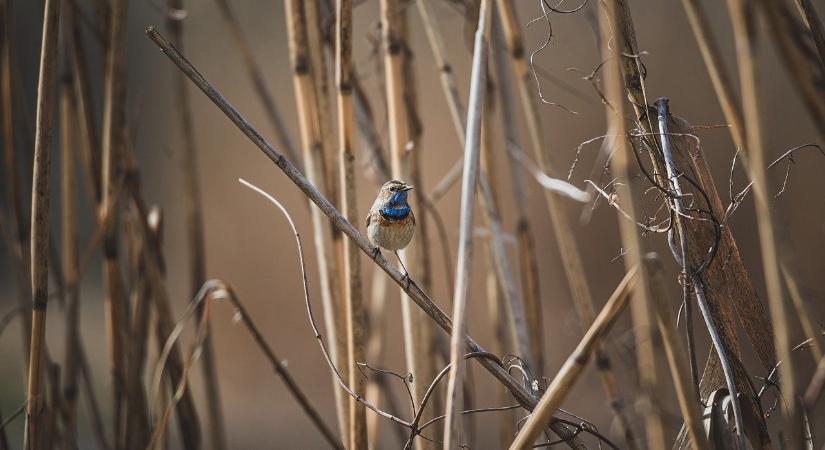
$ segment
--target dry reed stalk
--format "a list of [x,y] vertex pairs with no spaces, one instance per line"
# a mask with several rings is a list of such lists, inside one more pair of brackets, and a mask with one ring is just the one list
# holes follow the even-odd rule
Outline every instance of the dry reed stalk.
[[[760,7],[777,48],[777,52],[783,60],[791,78],[795,83],[801,99],[807,109],[813,124],[819,133],[821,138],[825,139],[825,65],[821,59],[819,54],[808,38],[808,31],[803,24],[798,21],[789,4],[780,0],[756,0],[751,3]],[[747,106],[742,109],[747,110]]]
[[[428,316],[443,330],[449,333],[453,329],[451,319],[434,303],[432,299],[413,282],[407,282],[407,278],[376,249],[332,204],[289,160],[271,146],[249,122],[198,72],[196,68],[181,55],[153,26],[146,29],[147,35],[158,47],[227,117],[261,151],[325,214],[337,229],[341,231],[359,247],[379,267],[398,285],[403,287],[405,291]],[[535,407],[537,399],[533,396],[499,364],[487,358],[483,358],[478,361],[493,377],[508,388],[520,405],[529,410]],[[565,443],[575,449],[584,449],[582,441],[569,430],[559,423],[553,423],[550,428],[565,439]],[[465,343],[469,353],[489,354],[470,335],[465,335]]]
[[[505,43],[510,54],[512,67],[524,113],[527,121],[529,138],[538,162],[543,172],[548,173],[548,166],[545,162],[543,137],[535,104],[536,100],[531,88],[529,70],[515,12],[510,2],[499,0],[497,4],[502,25]],[[583,328],[589,326],[595,316],[592,298],[587,283],[577,245],[573,239],[569,224],[563,215],[554,192],[546,191],[545,195],[553,225],[554,235],[558,243],[563,264],[576,311]],[[599,350],[599,362],[598,367],[604,389],[610,405],[617,417],[627,444],[631,448],[636,448],[636,439],[631,430],[626,414],[623,409],[623,402],[618,393],[616,380],[611,368],[610,360],[603,350]],[[522,238],[525,242],[529,239]]]
[[[128,449],[145,449],[149,439],[149,427],[147,413],[148,407],[143,385],[143,377],[149,336],[151,303],[151,291],[141,254],[144,250],[137,224],[140,219],[135,217],[136,213],[133,210],[124,223],[124,233],[128,243],[128,259],[130,263],[129,277],[132,282],[130,297],[131,311],[129,336],[130,348],[126,363],[128,373],[133,374],[127,380],[128,403],[127,412],[125,441]],[[149,218],[154,240],[160,241],[160,211],[152,211],[156,213]]]
[[[407,15],[399,0],[382,0],[380,4],[381,14],[381,34],[389,131],[389,146],[391,174],[393,178],[413,182],[417,175],[416,162],[421,150],[417,144],[419,136],[414,117],[414,84],[407,46]],[[415,308],[412,301],[402,290],[401,295],[405,358],[407,370],[414,375],[411,386],[415,408],[419,408],[430,379],[436,374],[431,327],[422,313]],[[422,288],[428,289],[430,284],[428,279],[429,269],[422,263],[429,253],[426,247],[426,236],[422,239],[421,233],[426,227],[426,212],[421,207],[419,223],[416,228],[417,236],[410,246],[398,253],[414,276],[422,276]],[[423,208],[423,186],[417,185],[413,196]],[[417,448],[433,448],[429,443],[419,442]]]
[[[520,297],[502,238],[502,226],[495,197],[492,190],[496,184],[486,180],[491,180],[490,175],[491,165],[484,162],[490,158],[483,155],[489,153],[490,128],[489,114],[486,111],[482,120],[486,123],[482,128],[481,157],[482,170],[489,175],[481,177],[482,195],[481,199],[487,222],[490,228],[490,248],[493,266],[503,295],[510,339],[516,355],[529,362],[528,366],[533,365],[533,354],[525,319],[524,303]],[[453,124],[460,144],[465,147],[466,141],[463,116],[461,112],[463,108],[452,73],[452,66],[446,58],[442,36],[429,8],[426,4],[427,0],[418,0],[417,5],[424,24],[436,64],[439,69],[442,88],[453,120]]]
[[[184,206],[187,230],[190,279],[190,295],[195,295],[206,279],[206,260],[204,239],[203,204],[198,171],[198,154],[194,134],[194,130],[187,83],[184,75],[178,72],[175,75],[175,101],[180,120],[183,153],[182,172],[183,170]],[[206,407],[208,418],[207,427],[209,434],[210,449],[223,450],[227,448],[227,442],[213,345],[211,325],[206,324],[206,333],[202,347],[201,364],[206,395]],[[182,21],[169,14],[167,24],[171,37],[181,49],[184,43]],[[168,5],[171,11],[184,9],[183,0],[169,0]],[[196,319],[202,316],[198,313]]]
[[664,278],[664,271],[661,262],[655,253],[648,253],[644,258],[644,263],[647,267],[648,279],[651,304],[663,342],[680,410],[694,450],[709,450],[702,419],[702,412],[693,395],[694,389],[689,378],[690,370],[688,363],[688,358],[683,348],[676,329],[676,320],[671,311],[671,304]]
[[650,296],[647,269],[642,263],[643,250],[636,224],[636,199],[641,198],[639,188],[629,173],[630,160],[633,150],[629,144],[628,134],[625,121],[625,107],[620,66],[622,55],[629,51],[623,44],[623,40],[615,38],[612,30],[619,30],[618,15],[620,11],[617,0],[603,5],[599,14],[602,58],[605,62],[605,93],[608,100],[606,107],[608,134],[617,136],[613,142],[615,150],[609,164],[614,175],[627,183],[627,188],[619,192],[620,202],[627,210],[630,220],[618,215],[622,246],[627,252],[624,259],[626,268],[637,267],[642,281],[639,289],[634,293],[636,300],[631,306],[631,315],[635,330],[636,360],[644,405],[643,412],[647,445],[651,448],[665,448],[664,426],[654,398],[660,383],[658,377],[653,345],[654,332],[650,314]]
[[[7,203],[11,211],[11,234],[13,234],[13,251],[17,260],[16,280],[18,305],[27,311],[30,307],[31,289],[29,254],[27,247],[29,240],[29,227],[23,209],[23,190],[20,176],[16,143],[14,95],[13,89],[14,81],[13,77],[16,71],[12,39],[12,0],[1,0],[0,5],[0,12],[3,28],[0,34],[2,41],[0,48],[0,94],[2,98],[2,112],[3,154],[5,171]],[[23,353],[27,364],[30,351],[31,321],[24,320],[21,328]]]
[[[366,316],[367,328],[370,335],[366,345],[365,361],[384,361],[386,350],[383,338],[386,334],[387,328],[386,314],[387,288],[387,279],[380,274],[381,269],[375,265],[373,270],[370,300]],[[372,403],[380,406],[382,396],[386,393],[386,398],[389,403],[392,396],[390,392],[386,392],[387,384],[382,382],[382,377],[371,379],[367,386],[365,397]],[[380,416],[373,414],[367,414],[368,444],[369,448],[375,448],[379,434],[379,426]]]
[[[75,159],[77,142],[76,129],[77,123],[75,119],[76,103],[73,93],[73,77],[67,72],[61,79],[59,104],[60,109],[61,177],[61,231],[62,265],[66,279],[73,280],[77,278],[78,251],[77,221],[76,212],[77,204]],[[77,442],[77,399],[78,357],[80,312],[79,307],[79,291],[76,282],[65,285],[67,301],[65,318],[66,326],[63,385],[62,392],[64,399],[63,422],[63,432],[65,445],[70,446]],[[71,31],[64,18],[64,37]],[[70,70],[67,63],[64,70]]]
[[70,7],[66,8],[63,15],[64,23],[67,30],[65,37],[67,49],[70,54],[70,58],[74,75],[75,94],[77,103],[77,117],[82,145],[79,148],[86,172],[87,186],[92,200],[98,205],[101,200],[101,185],[100,181],[101,171],[101,143],[97,127],[95,127],[93,107],[86,54],[83,44],[81,24],[77,22],[74,0],[69,0]]
[[[511,152],[506,152],[516,211],[515,218],[518,246],[519,268],[529,339],[533,353],[531,359],[535,373],[539,374],[544,373],[544,349],[543,320],[538,269],[533,236],[525,208],[527,201],[524,172]],[[494,63],[496,76],[498,80],[498,89],[503,129],[504,129],[505,148],[518,142],[517,112],[513,100],[511,73],[507,69],[507,51],[494,49]],[[499,48],[506,48],[501,23],[501,19],[498,15],[494,18],[493,33]],[[614,394],[609,396],[612,400],[615,395],[615,389]],[[603,372],[601,365],[598,371]]]
[[[338,126],[338,161],[340,184],[340,209],[349,222],[355,223],[358,219],[355,178],[355,156],[352,150],[353,143],[352,94],[351,76],[353,71],[352,60],[352,0],[336,0],[336,47],[335,58],[337,94]],[[347,349],[347,368],[349,372],[350,388],[355,392],[366,392],[366,379],[359,375],[358,362],[365,362],[365,344],[366,336],[360,261],[358,251],[351,241],[345,240],[343,244],[345,256],[342,275],[345,285],[344,300],[346,319]],[[367,432],[365,408],[350,396],[349,401],[349,437],[348,448],[358,449],[367,447]]]
[[[127,16],[128,0],[115,0],[112,5],[109,30],[109,38],[105,56],[103,104],[101,196],[99,211],[106,211],[112,201],[113,181],[119,170],[124,137],[121,133],[124,127],[125,113],[125,99],[123,81],[123,53]],[[123,294],[123,289],[118,262],[118,250],[117,227],[111,223],[104,235],[104,271],[106,322],[113,387],[113,404],[112,415],[114,430],[114,441],[116,446],[122,447],[124,438],[122,421],[126,374],[124,357],[126,353],[127,307]]]
[[817,13],[810,0],[794,0],[804,24],[810,33],[819,57],[820,62],[825,70],[825,32],[819,18]]
[[464,337],[467,326],[467,301],[472,260],[473,240],[473,215],[475,203],[476,186],[479,176],[479,163],[482,128],[486,96],[487,64],[489,53],[489,36],[492,5],[490,0],[482,0],[474,44],[470,94],[468,105],[461,201],[459,233],[459,244],[456,268],[456,281],[453,299],[452,330],[450,346],[450,370],[447,388],[446,415],[444,422],[444,448],[451,450],[460,446],[463,438],[461,414],[464,404],[464,391],[463,386],[465,369],[464,350]]
[[[143,250],[141,253],[142,261],[146,271],[146,276],[151,287],[151,296],[156,314],[155,330],[158,339],[162,342],[171,334],[174,326],[174,319],[171,300],[165,284],[165,265],[159,240],[155,237],[156,233],[153,229],[162,226],[157,222],[155,226],[150,222],[151,214],[141,194],[136,163],[130,147],[126,144],[123,149],[124,168],[129,183],[128,189],[137,222],[137,228]],[[167,379],[171,389],[176,392],[176,410],[183,447],[188,450],[201,448],[201,441],[199,420],[190,389],[180,389],[185,371],[184,360],[179,348],[175,345],[171,349]]]
[[[730,81],[725,72],[724,63],[710,29],[705,11],[701,4],[695,0],[683,0],[683,4],[724,115],[735,147],[741,152],[740,156],[746,169],[749,165],[743,126],[742,112]],[[789,267],[789,261],[780,261],[782,276],[787,286],[799,319],[806,336],[813,338],[811,350],[816,361],[820,360],[822,353],[822,346],[799,294],[796,281]],[[760,322],[744,327],[749,337],[757,348],[764,367],[768,372],[775,364],[775,354],[772,347],[772,336],[768,336],[764,345],[756,343],[759,339],[751,330],[770,328],[769,318],[763,306],[758,315]],[[723,211],[722,204],[711,177],[706,162],[701,154],[696,154],[702,161],[695,165],[713,203],[713,209],[719,212]],[[729,226],[723,229],[723,240],[736,246]],[[735,250],[734,265],[741,265],[738,249]],[[747,296],[752,298],[755,294],[750,282],[747,282],[749,287]],[[758,348],[769,347],[768,354]],[[743,315],[743,319],[749,319],[751,315]],[[762,305],[757,299],[754,305]]]
[[[423,124],[418,112],[418,85],[415,74],[415,55],[407,44],[409,33],[409,16],[402,10],[399,22],[399,36],[403,46],[402,67],[407,138],[406,146],[409,156],[403,162],[409,165],[409,176],[413,186],[423,187],[422,164],[424,148],[420,144],[423,133]],[[435,334],[435,330],[424,313],[416,308],[402,291],[402,313],[413,319],[408,322],[413,326],[410,340],[415,344],[413,348],[417,352],[415,366],[417,379],[412,380],[417,384],[416,391],[421,396],[427,382],[438,375],[438,361],[436,350],[440,343]],[[413,271],[421,288],[431,292],[433,285],[432,251],[429,226],[432,220],[441,221],[439,214],[427,197],[425,189],[418,188],[412,192],[415,203],[421,206],[416,216],[416,236],[406,255],[410,263],[409,269]],[[443,409],[443,397],[437,396],[429,400],[430,412],[423,413],[422,420],[434,417],[435,412]],[[438,447],[436,443],[420,439],[416,444],[419,449],[433,449]],[[442,432],[441,422],[434,424],[431,432],[438,437]],[[448,267],[451,263],[448,256],[444,261]],[[402,173],[407,173],[406,168],[402,168]]]
[[[290,52],[290,61],[293,72],[293,83],[297,105],[304,163],[310,183],[322,190],[325,182],[331,182],[326,174],[316,88],[312,73],[314,69],[311,64],[308,46],[307,21],[303,2],[293,0],[286,3],[287,28]],[[332,256],[336,254],[332,234],[320,211],[310,205],[320,281],[325,323],[327,335],[331,337],[331,356],[336,365],[345,360],[347,346],[345,321],[340,320],[345,317],[342,310],[339,287]],[[335,378],[333,384],[339,428],[344,442],[349,442],[348,427],[348,399],[337,388]],[[346,372],[342,374],[346,383],[349,374]]]
[[37,95],[37,103],[32,191],[31,242],[31,287],[33,295],[31,329],[31,339],[27,385],[26,423],[24,435],[24,449],[38,450],[43,449],[43,436],[45,424],[43,422],[44,403],[45,339],[47,306],[48,298],[50,174],[54,116],[53,105],[57,67],[57,49],[61,0],[47,0],[45,4]]
[[272,96],[266,86],[265,78],[257,62],[254,57],[249,43],[243,33],[242,29],[227,0],[215,0],[225,23],[228,28],[239,51],[254,89],[264,109],[266,116],[275,135],[276,141],[290,159],[296,163],[300,162],[299,155],[289,133],[288,128]]
[[782,380],[782,394],[786,399],[784,412],[785,424],[790,448],[801,448],[802,430],[800,426],[798,392],[796,385],[794,365],[791,359],[792,347],[786,302],[783,293],[772,209],[768,202],[768,194],[757,84],[756,53],[756,40],[747,0],[728,0],[729,8],[736,47],[743,106],[746,142],[750,156],[750,175],[754,183],[757,220],[769,308],[775,329],[774,342],[778,359],[785,362]]
[[[640,272],[639,267],[631,267],[612,294],[579,343],[560,369],[544,393],[540,401],[518,433],[510,446],[510,450],[521,450],[533,447],[534,443],[547,426],[555,412],[570,392],[577,381],[599,342],[608,331],[628,303],[631,291],[636,292],[634,288],[637,284]],[[636,300],[647,300],[636,295]]]

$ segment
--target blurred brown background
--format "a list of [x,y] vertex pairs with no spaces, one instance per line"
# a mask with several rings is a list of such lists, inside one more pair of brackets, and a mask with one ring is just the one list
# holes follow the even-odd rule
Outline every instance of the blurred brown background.
[[[332,425],[335,419],[329,375],[308,324],[302,299],[297,255],[287,222],[275,209],[236,181],[240,176],[271,192],[290,210],[305,241],[312,300],[321,309],[309,216],[304,197],[199,91],[191,89],[205,211],[207,275],[232,283],[272,345]],[[163,29],[164,13],[160,0],[130,2],[127,57],[129,117],[147,200],[161,206],[166,215],[165,240],[169,287],[179,317],[189,299],[182,194],[180,137],[172,93],[173,66],[142,33],[149,24]],[[213,310],[214,342],[230,448],[321,448],[325,445],[241,327],[233,323],[231,306],[220,302]],[[552,16],[553,44],[535,56],[535,64],[579,91],[583,96],[541,77],[545,97],[578,112],[575,116],[549,105],[541,105],[544,129],[558,173],[566,173],[580,142],[604,134],[604,107],[583,77],[600,62],[594,29],[595,0],[577,14]],[[648,95],[670,97],[672,110],[697,125],[722,125],[723,119],[680,3],[674,1],[636,0],[631,5],[646,68]],[[798,153],[787,192],[774,203],[788,230],[805,295],[817,326],[823,326],[825,287],[821,263],[825,248],[825,206],[822,201],[824,158],[812,150]],[[185,55],[267,138],[273,136],[233,43],[213,1],[186,1]],[[529,180],[530,216],[537,238],[548,364],[544,375],[551,378],[582,334],[572,307],[542,195],[536,184]],[[431,189],[461,153],[438,82],[436,69],[414,7],[408,11],[424,133],[420,149],[424,163],[424,189]],[[279,2],[243,0],[232,3],[296,143],[299,138],[288,55],[283,5]],[[760,68],[764,131],[770,161],[792,146],[820,142],[774,51],[766,41]],[[582,206],[567,202],[596,302],[603,303],[623,274],[615,211],[601,204],[588,224],[577,222]],[[82,285],[82,335],[92,363],[102,407],[109,408],[110,379],[107,366],[99,263],[95,259]],[[355,8],[355,66],[368,90],[381,132],[386,139],[386,115],[377,56],[378,1],[363,1]],[[27,115],[32,121],[42,14],[40,2],[15,3],[14,34]],[[0,411],[7,415],[24,400],[24,374],[17,321],[7,328],[0,343]],[[432,1],[466,102],[471,54],[461,10],[447,2]],[[567,400],[564,408],[590,420],[607,436],[618,438],[592,367]],[[764,296],[758,240],[751,201],[746,201],[729,222],[758,290]],[[470,331],[485,347],[492,339],[486,298],[484,252],[476,251],[470,302]],[[700,133],[724,202],[733,148],[725,128],[711,128]],[[624,386],[635,386],[631,328],[625,319],[612,331],[607,345]],[[390,288],[388,359],[368,363],[405,373],[398,292]],[[736,68],[727,9],[718,1],[704,1],[731,73]],[[0,316],[16,304],[14,280],[6,253],[0,254]],[[437,205],[447,224],[453,254],[457,243],[458,191],[457,187]],[[62,354],[63,310],[54,303],[49,309],[48,342],[52,357]],[[495,413],[477,416],[477,448],[498,448]],[[495,406],[494,385],[482,370],[474,370],[478,405]],[[599,143],[585,146],[573,180],[579,187],[589,175]],[[449,305],[442,260],[436,257],[433,298],[446,310]],[[366,212],[377,189],[368,177],[358,177],[358,211]],[[538,48],[549,29],[540,21],[524,29],[527,49]],[[676,294],[676,273],[662,236],[651,236],[645,242],[662,253]],[[521,24],[540,15],[539,1],[518,1]],[[86,242],[92,230],[88,200],[81,201],[81,243]],[[503,182],[505,227],[512,232],[512,196]],[[399,447],[388,423],[383,422],[382,447]],[[679,429],[678,409],[667,403],[669,431]],[[775,192],[782,183],[784,167],[769,173]],[[93,445],[86,422],[81,422],[82,448]],[[193,384],[199,403],[203,399],[199,370],[193,372]],[[17,444],[24,423],[20,419],[8,427]],[[797,359],[808,374],[811,362],[807,353]],[[825,430],[825,419],[819,413],[812,428]],[[504,148],[496,147],[495,158],[505,167]],[[741,190],[745,182],[740,167],[734,180]],[[30,182],[30,156],[22,177]],[[698,331],[703,346],[699,356],[705,357],[704,331]],[[374,274],[367,258],[363,259],[368,277]],[[56,218],[61,204],[55,200],[51,216]],[[633,397],[625,399],[632,412]],[[191,328],[184,337],[191,343]]]

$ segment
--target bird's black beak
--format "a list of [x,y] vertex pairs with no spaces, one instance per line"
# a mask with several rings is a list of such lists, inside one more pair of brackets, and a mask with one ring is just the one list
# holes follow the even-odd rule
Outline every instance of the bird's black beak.
[[413,186],[409,185],[406,185],[400,189],[403,191],[409,191],[413,189]]

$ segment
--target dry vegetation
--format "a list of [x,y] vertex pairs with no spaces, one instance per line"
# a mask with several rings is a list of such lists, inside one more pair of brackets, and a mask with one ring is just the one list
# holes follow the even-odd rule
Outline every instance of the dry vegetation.
[[[225,299],[253,338],[245,357],[264,358],[295,400],[294,409],[331,448],[381,448],[380,429],[400,448],[521,448],[541,447],[657,449],[812,449],[825,444],[823,322],[802,289],[786,226],[773,208],[785,192],[796,152],[825,152],[814,142],[768,156],[758,56],[772,43],[804,106],[793,120],[809,120],[825,140],[825,40],[821,21],[811,0],[727,0],[736,61],[723,59],[708,17],[724,7],[723,2],[681,1],[703,61],[724,118],[734,159],[730,180],[713,180],[699,129],[672,113],[667,99],[648,90],[644,43],[638,42],[629,0],[535,1],[517,5],[538,15],[527,23],[509,0],[379,0],[286,0],[283,5],[298,129],[287,126],[285,106],[277,104],[230,1],[217,0],[213,6],[247,70],[250,82],[276,140],[271,145],[184,51],[185,1],[151,2],[166,13],[166,23],[146,27],[146,36],[168,57],[152,59],[156,71],[174,71],[175,128],[181,136],[183,205],[172,212],[151,207],[142,188],[127,105],[125,51],[130,6],[128,0],[44,0],[35,125],[25,126],[13,29],[15,1],[0,0],[3,171],[0,217],[5,262],[18,299],[0,301],[0,334],[12,320],[22,323],[22,351],[3,355],[26,369],[25,402],[13,411],[0,396],[0,449],[78,449],[81,438],[100,449],[235,448],[228,440],[212,323],[212,302]],[[204,95],[305,195],[309,209],[289,212],[273,195],[244,180],[239,180],[287,218],[293,235],[274,235],[283,255],[296,255],[308,323],[297,339],[318,341],[308,358],[323,362],[331,377],[335,414],[327,414],[312,404],[311,387],[292,374],[262,333],[261,325],[226,279],[206,279],[203,182],[191,95]],[[588,15],[592,19],[602,61],[583,79],[589,96],[604,105],[605,130],[587,143],[602,142],[589,180],[571,180],[579,155],[564,181],[546,137],[560,127],[541,118],[542,107],[573,112],[552,100],[552,90],[566,87],[546,82],[536,63],[553,40],[553,22],[561,15]],[[399,256],[410,276],[364,237],[356,186],[371,191],[392,177],[415,185],[416,238]],[[601,205],[616,212],[625,275],[605,303],[594,297],[569,205]],[[430,153],[419,145],[430,115],[420,113],[416,73],[435,72],[463,155],[435,185],[424,185],[421,172]],[[555,333],[542,322],[549,311],[569,307],[542,294],[539,281],[551,270],[538,264],[536,238],[554,240],[582,336],[562,366],[551,367],[545,346]],[[100,252],[108,373],[95,384],[82,338],[80,282],[96,263]],[[189,303],[170,295],[163,237],[163,214],[185,216]],[[381,14],[374,46],[379,99],[364,88],[354,60],[353,39],[376,31],[353,29],[353,8],[376,8]],[[436,12],[455,9],[466,17],[468,58],[472,60],[467,93],[461,91],[451,58],[456,43],[446,41]],[[590,365],[597,371],[612,423],[594,423],[577,415],[573,388]],[[746,267],[729,220],[741,203],[754,201],[762,266]],[[606,338],[622,316],[630,318],[634,367],[615,365]],[[468,332],[469,308],[489,309],[492,346],[484,349]],[[542,189],[550,223],[537,223],[527,211],[529,183]],[[477,414],[497,416],[499,442],[479,441],[475,421]],[[424,34],[435,64],[417,61],[408,42],[415,32]],[[436,259],[445,266],[449,298],[433,301]],[[387,317],[386,303],[396,301],[385,281],[400,288],[401,317]],[[390,348],[404,353],[405,368],[380,366]],[[79,220],[77,203],[84,194],[96,212],[90,222]],[[525,26],[544,27],[547,41],[525,43]],[[51,323],[66,318],[63,341],[45,339]],[[678,405],[679,433],[665,422],[665,403]],[[451,189],[460,190],[459,208],[441,208],[438,203]],[[751,181],[737,193],[732,185],[737,163]],[[499,388],[486,393],[473,388],[477,377],[491,377]],[[403,329],[403,344],[387,342],[386,325]],[[772,187],[767,173],[786,167],[781,188]],[[311,229],[299,230],[291,215],[311,215]],[[79,241],[79,223],[92,223],[91,239]],[[487,306],[472,297],[486,281]],[[487,260],[482,273],[472,264],[474,251]],[[458,216],[458,228],[446,229],[444,215]],[[56,191],[61,214],[48,214]],[[7,430],[24,421],[21,440]],[[459,236],[457,251],[449,247],[450,234]],[[419,15],[421,30],[410,26],[412,15]],[[183,339],[185,328],[194,329],[193,339]],[[651,253],[656,244],[671,255]],[[495,164],[507,160],[507,175]]]

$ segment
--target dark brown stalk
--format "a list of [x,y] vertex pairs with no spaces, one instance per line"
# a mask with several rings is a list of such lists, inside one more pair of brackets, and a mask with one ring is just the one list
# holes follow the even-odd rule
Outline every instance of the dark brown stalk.
[[239,51],[257,96],[261,102],[271,127],[275,133],[275,138],[280,148],[284,149],[288,157],[297,164],[300,160],[299,155],[289,133],[288,128],[272,96],[266,86],[265,79],[259,66],[253,55],[249,42],[244,35],[241,27],[230,6],[228,0],[215,0],[225,22]]
[[[286,3],[286,15],[290,54],[290,62],[293,73],[293,83],[297,104],[304,165],[311,183],[328,193],[325,183],[329,184],[333,181],[326,175],[327,171],[323,145],[316,86],[313,76],[314,68],[311,63],[307,30],[307,18],[304,8],[304,2],[293,0]],[[337,255],[334,236],[336,232],[330,229],[328,223],[323,219],[322,212],[310,205],[312,217],[314,238],[317,257],[326,332],[330,336],[331,358],[336,365],[345,360],[347,353],[346,326],[344,310],[341,303],[340,292],[335,263]],[[349,442],[348,399],[335,386],[336,380],[333,385],[339,428],[344,442]],[[344,380],[348,379],[348,372],[343,372]]]
[[32,194],[31,243],[31,287],[33,295],[31,337],[27,390],[26,422],[24,438],[24,450],[39,450],[43,448],[45,427],[44,418],[44,388],[46,319],[48,296],[48,276],[50,177],[54,114],[53,110],[57,67],[57,47],[60,16],[60,0],[46,0],[45,6],[38,82]]
[[[338,123],[338,161],[340,184],[340,209],[349,222],[356,222],[358,218],[355,179],[355,156],[353,152],[352,87],[352,2],[348,0],[336,0],[336,33],[335,46]],[[366,380],[359,373],[358,362],[365,362],[365,344],[366,336],[360,261],[358,251],[351,241],[347,240],[343,244],[345,256],[342,275],[345,284],[344,299],[346,314],[347,354],[347,368],[349,372],[350,388],[356,392],[365,392]],[[349,437],[348,448],[355,449],[368,447],[365,408],[353,398],[349,398]]]
[[[187,82],[184,75],[176,71],[174,88],[181,127],[183,156],[182,162],[185,200],[184,204],[187,232],[189,238],[188,249],[190,276],[190,294],[194,295],[206,279],[206,260],[204,239],[203,204],[199,176],[198,153],[194,135],[194,129]],[[202,347],[202,368],[206,397],[210,448],[217,450],[227,449],[225,424],[224,424],[215,357],[213,347],[211,325],[206,324],[206,333]],[[180,49],[183,45],[183,22],[170,15],[167,24],[171,37]],[[184,9],[183,0],[169,0],[168,4],[171,11]],[[195,318],[201,318],[200,312]]]
[[[147,35],[173,63],[177,65],[204,94],[285,174],[329,219],[337,229],[341,231],[350,239],[384,271],[397,285],[402,286],[410,297],[440,328],[449,333],[452,329],[452,321],[414,282],[407,282],[407,278],[367,240],[297,168],[271,146],[260,134],[197,70],[193,65],[189,62],[152,26],[146,30]],[[517,401],[525,408],[530,410],[536,406],[537,399],[528,392],[496,362],[483,358],[480,363],[500,382],[506,385]],[[573,448],[580,449],[584,448],[582,441],[557,421],[550,426],[553,430],[565,439],[565,443]],[[464,337],[469,352],[489,354],[469,336]]]
[[[77,220],[76,165],[75,167],[77,139],[76,132],[76,103],[73,90],[73,78],[69,73],[65,73],[60,84],[60,101],[61,185],[61,221],[62,267],[67,280],[77,279],[78,252]],[[77,445],[77,392],[78,366],[79,326],[80,317],[78,288],[76,283],[67,283],[64,287],[67,301],[66,312],[66,327],[63,386],[62,395],[64,399],[63,422],[64,443],[68,446]],[[64,18],[64,37],[71,31]]]
[[[16,264],[16,279],[18,303],[20,307],[26,308],[26,316],[30,307],[31,291],[29,252],[26,247],[29,240],[29,227],[23,209],[23,197],[16,142],[13,82],[12,78],[16,71],[12,41],[12,0],[1,0],[0,5],[0,12],[2,23],[0,54],[0,94],[2,98],[2,117],[4,177],[6,181],[6,200],[11,212],[11,226]],[[23,354],[27,361],[30,352],[31,322],[24,319],[21,329]]]

